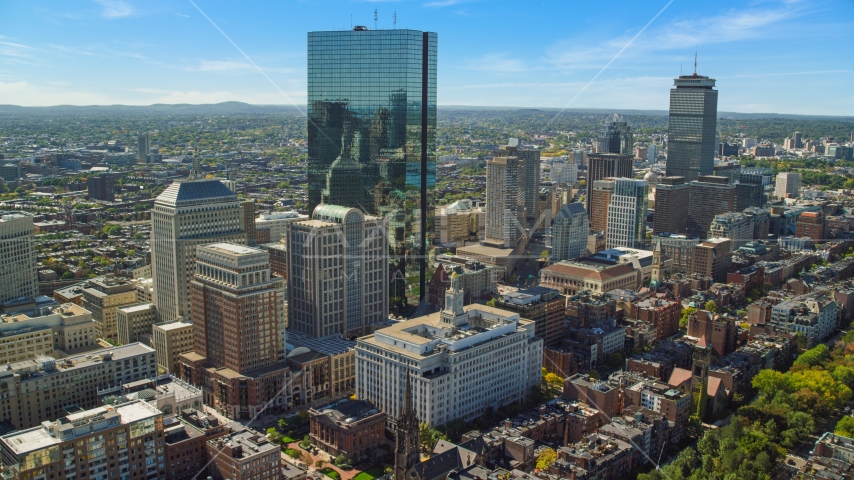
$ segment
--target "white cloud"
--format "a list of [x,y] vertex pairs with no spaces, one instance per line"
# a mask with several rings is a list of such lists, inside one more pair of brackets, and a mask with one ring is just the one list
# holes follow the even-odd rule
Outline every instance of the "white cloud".
[[32,49],[32,47],[26,45],[15,43],[2,41],[0,44],[10,47],[21,49]]
[[87,50],[81,49],[74,47],[70,47],[62,45],[47,44],[47,46],[59,51],[67,53],[73,53],[81,55],[89,56],[93,56],[96,54]]
[[[185,67],[186,70],[196,72],[220,72],[245,73],[258,73],[253,65],[248,62],[225,60],[200,60],[197,65]],[[266,74],[292,74],[302,72],[302,70],[293,68],[275,67],[260,67]]]
[[190,18],[190,16],[186,14],[180,13],[175,13],[176,16],[178,16],[186,18]]
[[[569,82],[506,82],[462,85],[454,88],[441,89],[439,93],[443,104],[478,105],[495,105],[529,107],[562,108],[587,82],[581,81]],[[666,109],[668,104],[669,87],[673,79],[668,77],[632,77],[604,80],[593,83],[570,108]]]
[[33,58],[31,53],[34,49],[33,47],[26,45],[10,42],[0,41],[0,56],[24,58]]
[[98,45],[82,48],[71,46],[52,44],[47,44],[47,46],[59,52],[88,56],[95,56],[104,58],[125,57],[147,60],[145,56],[137,53],[129,52],[115,51],[102,45]]
[[477,59],[473,59],[469,60],[465,63],[465,67],[472,70],[485,71],[497,73],[507,73],[526,71],[528,68],[523,61],[517,59],[511,58],[506,54],[502,53],[489,53]]
[[731,10],[719,15],[703,19],[678,21],[667,25],[655,38],[648,41],[648,47],[656,46],[660,49],[684,48],[693,44],[710,44],[731,42],[783,33],[784,32],[770,26],[796,18],[807,12],[799,5],[794,3],[785,3],[782,7],[778,8],[755,9],[743,11]]
[[20,92],[26,89],[28,83],[24,81],[17,82],[10,83],[4,82],[0,82],[0,93],[7,94]]
[[201,60],[197,66],[187,68],[190,70],[195,71],[214,72],[254,70],[253,66],[247,62],[237,61],[219,61]]
[[93,0],[104,8],[101,14],[102,17],[110,19],[120,18],[129,16],[135,13],[134,9],[129,4],[122,0]]
[[[653,24],[649,31],[639,37],[620,57],[621,63],[646,60],[652,55],[667,51],[692,49],[697,45],[702,52],[703,46],[791,34],[798,28],[781,28],[786,22],[797,19],[809,12],[806,7],[796,2],[773,2],[773,6],[754,7],[741,10],[730,10],[707,18],[681,19],[658,25]],[[634,36],[634,31],[595,44],[585,43],[583,39],[564,40],[553,45],[546,55],[544,61],[562,70],[570,70],[600,68]]]
[[123,52],[116,52],[116,55],[127,57],[140,59],[147,60],[147,57],[144,56],[140,54],[135,53]]

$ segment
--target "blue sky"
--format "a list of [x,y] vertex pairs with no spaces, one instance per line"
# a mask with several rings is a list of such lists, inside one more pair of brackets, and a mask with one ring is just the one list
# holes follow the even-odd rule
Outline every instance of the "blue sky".
[[[718,79],[719,110],[854,116],[854,0],[729,1],[667,0],[554,1],[462,0],[336,1],[331,0],[223,1],[165,1],[161,0],[27,1],[0,0],[0,102],[23,105],[96,104],[209,103],[234,100],[258,104],[301,104],[305,101],[306,31],[350,28],[351,22],[374,27],[373,10],[378,9],[378,28],[392,28],[392,15],[397,12],[397,27],[436,31],[439,39],[438,96],[439,104],[538,107],[666,109],[673,76],[692,71],[695,44],[699,51],[699,73]],[[262,75],[235,45],[270,78]]]

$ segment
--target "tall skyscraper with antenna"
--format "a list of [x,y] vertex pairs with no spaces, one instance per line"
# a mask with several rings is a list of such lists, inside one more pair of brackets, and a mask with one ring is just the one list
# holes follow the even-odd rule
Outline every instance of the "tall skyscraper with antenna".
[[308,33],[308,64],[307,68],[308,122],[308,209],[312,210],[324,200],[388,218],[390,226],[389,240],[400,260],[419,258],[421,295],[426,291],[426,250],[431,237],[436,169],[436,93],[437,33],[411,30],[371,30],[363,26],[355,26],[351,31],[321,31]]
[[697,180],[698,175],[712,175],[715,152],[718,91],[714,89],[716,80],[696,73],[696,52],[695,54],[694,72],[690,75],[681,75],[675,80],[670,96],[669,123],[667,151],[666,176],[684,176],[687,182]]

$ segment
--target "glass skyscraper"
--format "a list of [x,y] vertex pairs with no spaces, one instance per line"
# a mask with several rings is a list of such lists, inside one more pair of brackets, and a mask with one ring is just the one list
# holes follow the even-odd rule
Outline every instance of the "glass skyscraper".
[[[311,211],[318,203],[329,203],[352,207],[388,218],[390,227],[389,240],[399,255],[409,254],[424,259],[433,217],[433,191],[435,187],[437,33],[411,30],[369,30],[363,26],[349,31],[308,32],[308,206]],[[421,261],[421,292],[423,296],[425,263]]]
[[716,124],[718,91],[714,89],[715,80],[708,77],[694,75],[681,76],[674,80],[675,88],[671,89],[670,100],[666,176],[684,176],[687,182],[697,180],[699,175],[713,175],[716,138]]
[[597,144],[597,153],[633,154],[634,141],[632,132],[626,121],[619,115],[615,113],[607,118],[600,131]]

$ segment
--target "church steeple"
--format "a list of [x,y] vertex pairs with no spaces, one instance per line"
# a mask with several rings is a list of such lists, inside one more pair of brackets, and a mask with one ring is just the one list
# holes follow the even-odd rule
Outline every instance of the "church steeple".
[[406,479],[406,472],[412,467],[420,462],[420,447],[419,422],[413,405],[410,375],[406,372],[406,378],[403,407],[396,425],[394,480]]
[[707,339],[704,332],[699,339],[694,349],[693,355],[692,376],[692,389],[695,405],[695,411],[701,420],[705,420],[707,398],[706,400],[709,368],[711,361],[712,348]]

